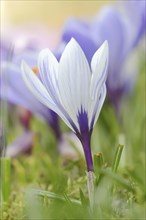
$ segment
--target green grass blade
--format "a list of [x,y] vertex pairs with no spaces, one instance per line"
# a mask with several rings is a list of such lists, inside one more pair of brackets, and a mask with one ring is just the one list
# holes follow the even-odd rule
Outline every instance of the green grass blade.
[[10,181],[11,169],[11,159],[6,157],[7,158],[3,157],[1,158],[0,159],[0,166],[1,164],[0,171],[1,171],[0,174],[1,179],[0,182],[0,187],[1,185],[0,189],[2,200],[0,201],[4,202],[7,202],[9,200],[10,192],[10,185],[11,179]]
[[[67,197],[57,194],[56,193],[43,190],[35,189],[31,189],[31,193],[32,192],[37,195],[39,196],[43,196],[47,197],[51,199],[57,199],[55,200],[65,201],[63,202],[67,201]],[[79,205],[81,205],[81,202],[75,199],[69,198],[69,201],[72,203]]]
[[95,176],[96,174],[99,175],[99,171],[101,168],[103,164],[103,157],[102,153],[96,153],[98,154],[94,154],[94,162]]
[[121,145],[119,144],[116,150],[113,162],[112,167],[112,171],[115,172],[117,171],[121,157],[121,156],[123,149],[123,145]]

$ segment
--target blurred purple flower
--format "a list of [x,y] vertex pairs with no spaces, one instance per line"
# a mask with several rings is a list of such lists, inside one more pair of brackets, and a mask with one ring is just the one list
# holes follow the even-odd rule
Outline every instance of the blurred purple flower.
[[[94,32],[94,36],[97,36],[97,41],[101,43],[106,39],[108,40],[109,44],[110,52],[109,73],[107,83],[108,95],[113,104],[115,108],[119,111],[120,103],[121,99],[124,94],[128,94],[132,87],[134,86],[137,72],[136,71],[136,65],[126,66],[127,60],[131,55],[133,51],[134,47],[136,47],[143,35],[144,31],[142,31],[142,27],[144,24],[142,14],[142,8],[138,7],[140,4],[139,2],[135,3],[138,6],[137,11],[132,11],[133,7],[130,7],[131,15],[127,9],[127,4],[123,3],[123,11],[118,11],[118,9],[114,7],[108,7],[103,10],[95,19],[92,24],[92,31]],[[144,26],[143,29],[144,30]]]
[[0,98],[6,100],[10,103],[20,106],[21,106],[33,113],[41,117],[50,125],[54,132],[58,140],[60,137],[60,131],[59,127],[58,116],[52,111],[47,108],[42,104],[38,101],[36,99],[29,91],[22,78],[22,76],[20,68],[20,62],[22,57],[29,62],[31,67],[37,66],[36,65],[36,61],[37,53],[33,52],[28,52],[25,54],[20,55],[22,56],[17,56],[13,58],[12,62],[2,62],[1,65],[0,83],[0,87],[1,91]]
[[[135,83],[137,71],[136,65],[127,65],[129,58],[131,61],[131,55],[134,49],[137,45],[141,39],[144,34],[146,25],[144,21],[145,12],[144,1],[127,1],[122,3],[123,9],[121,12],[117,7],[113,6],[109,7],[105,7],[93,20],[89,21],[80,21],[76,19],[70,19],[65,25],[62,36],[62,41],[58,50],[57,57],[63,51],[64,47],[71,38],[74,37],[81,47],[85,53],[89,63],[90,63],[92,56],[97,49],[107,39],[109,43],[110,58],[109,63],[109,70],[107,82],[107,93],[109,98],[116,110],[117,115],[120,107],[121,99],[124,95],[129,93],[133,87]],[[130,4],[130,12],[128,6]]]
[[1,91],[0,95],[0,99],[4,99],[11,103],[16,105],[21,106],[26,109],[20,116],[21,121],[26,129],[29,127],[29,120],[31,116],[30,112],[36,114],[40,116],[50,125],[54,132],[58,140],[61,134],[60,133],[58,117],[55,113],[47,108],[33,97],[29,92],[22,79],[20,67],[21,60],[25,59],[33,69],[36,73],[37,57],[38,51],[42,48],[48,46],[53,49],[56,45],[58,36],[57,37],[57,32],[55,29],[53,30],[41,24],[28,24],[24,26],[11,26],[3,27],[1,35],[1,42],[0,46],[1,52],[1,63],[0,86]]
[[32,150],[34,137],[36,135],[30,131],[25,131],[22,135],[17,138],[14,142],[7,146],[6,150],[5,155],[9,157],[16,157],[17,155],[24,154],[30,154]]
[[123,11],[126,13],[129,18],[129,22],[135,25],[132,26],[134,27],[136,31],[135,32],[135,41],[133,42],[133,46],[138,43],[140,37],[145,33],[146,29],[146,4],[145,0],[137,1],[138,0],[134,0],[130,1],[125,1],[125,3],[123,4],[121,4]]
[[[90,24],[88,21],[84,22],[77,19],[72,19],[74,18],[70,19],[65,23],[63,31],[61,41],[62,39],[62,41],[58,50],[55,51],[59,59],[59,53],[61,57],[61,53],[63,52],[64,48],[69,41],[70,41],[72,37],[80,44],[80,46],[83,50],[86,55],[87,59],[89,62],[90,64],[93,55],[97,49],[97,44],[95,40],[91,37]],[[99,44],[98,46],[100,46]]]

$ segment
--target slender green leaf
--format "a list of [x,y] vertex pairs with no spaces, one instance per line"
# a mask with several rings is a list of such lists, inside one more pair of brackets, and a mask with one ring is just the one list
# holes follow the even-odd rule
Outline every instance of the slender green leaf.
[[123,147],[124,146],[119,144],[116,150],[113,162],[112,167],[112,171],[115,172],[117,171],[121,157],[122,152],[123,148]]
[[0,170],[1,171],[0,174],[1,178],[0,179],[1,179],[0,190],[2,198],[3,203],[4,202],[7,202],[9,198],[10,194],[10,187],[11,179],[10,181],[11,172],[11,168],[10,170],[11,164],[11,159],[7,157],[2,157],[0,160],[1,167]]
[[[67,197],[57,194],[56,193],[43,190],[37,189],[31,189],[31,193],[32,192],[37,195],[39,196],[43,196],[44,198],[44,196],[50,198],[50,199],[54,199],[62,201],[66,201]],[[75,199],[71,198],[69,198],[70,202],[76,204],[81,205],[81,202]]]

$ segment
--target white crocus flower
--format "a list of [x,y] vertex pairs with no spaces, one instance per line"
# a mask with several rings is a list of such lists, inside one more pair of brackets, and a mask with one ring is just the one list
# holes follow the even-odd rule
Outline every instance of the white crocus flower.
[[97,50],[92,59],[90,67],[84,53],[76,41],[72,38],[65,48],[63,53],[59,62],[48,48],[41,51],[38,59],[39,77],[36,76],[28,65],[23,61],[22,64],[23,78],[29,88],[39,101],[58,114],[64,121],[76,134],[82,143],[86,160],[87,166],[87,171],[93,171],[93,165],[90,146],[90,142],[92,130],[98,118],[101,109],[105,99],[106,93],[106,86],[105,84],[107,76],[108,58],[108,44],[106,40],[98,50]]

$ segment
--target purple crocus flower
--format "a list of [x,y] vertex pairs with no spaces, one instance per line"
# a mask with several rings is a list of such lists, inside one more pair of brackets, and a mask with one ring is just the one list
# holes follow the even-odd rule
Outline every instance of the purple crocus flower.
[[[112,6],[108,6],[103,9],[98,15],[88,22],[75,19],[71,19],[65,24],[62,36],[62,41],[58,49],[58,53],[60,53],[71,38],[74,37],[81,46],[88,60],[89,64],[94,53],[106,39],[108,40],[110,53],[109,66],[109,70],[107,82],[107,93],[110,100],[115,108],[117,114],[119,114],[121,99],[124,95],[129,93],[133,87],[136,79],[136,73],[137,68],[132,64],[129,69],[129,64],[127,67],[127,60],[130,59],[132,51],[137,45],[142,37],[144,33],[146,25],[144,25],[144,20],[145,12],[144,1],[129,1],[122,3],[123,9],[122,11],[118,10],[118,7]],[[130,5],[130,13],[129,11],[127,5]]]
[[77,136],[82,144],[87,166],[87,182],[91,209],[93,208],[94,200],[94,171],[90,143],[92,130],[99,116],[106,94],[106,86],[105,84],[107,76],[108,58],[108,43],[105,41],[99,49],[94,54],[91,61],[91,69],[83,51],[77,42],[72,38],[65,48],[59,62],[57,60],[50,50],[46,49],[41,52],[38,59],[38,66],[40,75],[40,79],[36,76],[28,65],[23,60],[22,65],[23,78],[31,92],[35,95],[38,100],[58,114],[64,121],[74,132]]
[[107,74],[108,58],[108,46],[107,41],[102,45],[94,55],[91,62],[91,70],[86,58],[81,48],[75,40],[71,38],[71,41],[67,45],[61,57],[60,62],[58,62],[55,56],[47,49],[43,50],[40,54],[38,60],[39,78],[35,75],[29,66],[25,63],[24,61],[22,65],[23,77],[28,87],[38,100],[58,114],[64,121],[75,133],[82,143],[86,160],[87,166],[87,171],[93,171],[93,165],[90,146],[90,141],[93,127],[98,118],[101,109],[105,98],[106,92],[106,88],[105,83]]
[[[133,24],[133,28],[135,31],[134,41],[132,41],[132,45],[133,47],[139,42],[139,38],[145,34],[146,28],[146,12],[145,7],[146,9],[146,4],[145,0],[137,1],[138,0],[133,0],[131,1],[125,1],[124,4],[121,4],[123,11],[127,14],[130,24]],[[129,28],[129,35],[131,30]]]
[[[142,27],[144,22],[143,21],[143,16],[141,15],[141,11],[138,7],[137,13],[133,12],[133,16],[130,17],[129,10],[126,14],[126,9],[127,4],[123,4],[125,11],[118,11],[118,9],[114,7],[108,7],[102,10],[100,14],[96,17],[92,23],[92,29],[94,36],[97,36],[97,41],[101,43],[106,39],[107,39],[109,43],[110,52],[109,73],[107,81],[107,88],[109,97],[118,113],[120,109],[120,101],[123,95],[128,93],[134,85],[136,77],[136,67],[134,71],[133,64],[127,70],[126,64],[128,59],[133,51],[134,47],[136,47],[143,35]],[[136,4],[138,6],[141,4],[138,1]],[[132,8],[130,6],[131,15],[132,15]],[[135,18],[135,23],[134,21]]]
[[17,155],[24,154],[30,154],[32,150],[33,143],[34,137],[35,136],[33,132],[29,131],[25,131],[21,136],[17,137],[17,138],[14,142],[7,146],[5,154],[7,155],[5,156],[12,157],[16,157]]

